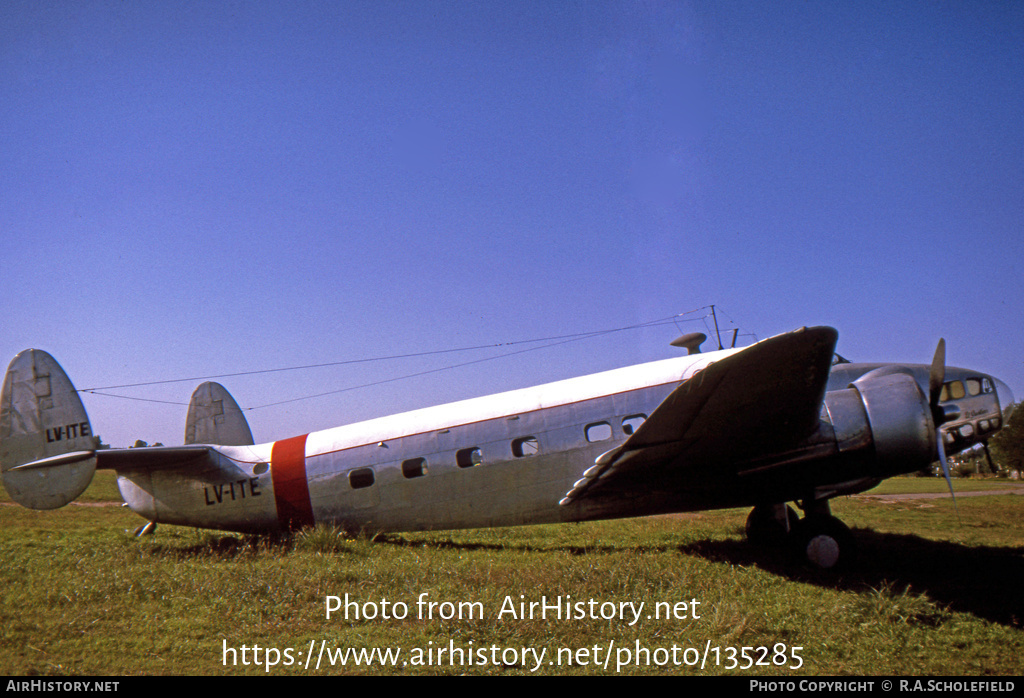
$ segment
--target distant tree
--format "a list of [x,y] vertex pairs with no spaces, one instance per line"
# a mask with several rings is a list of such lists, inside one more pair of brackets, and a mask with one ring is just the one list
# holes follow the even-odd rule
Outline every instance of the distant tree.
[[1020,471],[1024,470],[1024,405],[1017,404],[1010,419],[1004,426],[989,442],[993,457],[1004,469]]

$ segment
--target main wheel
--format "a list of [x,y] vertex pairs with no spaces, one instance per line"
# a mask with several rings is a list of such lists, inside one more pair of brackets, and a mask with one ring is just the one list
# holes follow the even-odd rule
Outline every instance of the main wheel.
[[[790,534],[799,523],[799,517],[791,506],[778,505],[759,505],[753,508],[748,516],[745,527],[745,531],[748,541],[757,546],[778,546],[784,544]],[[788,519],[788,526],[783,518]]]
[[794,531],[792,539],[796,553],[801,560],[819,569],[827,570],[841,568],[848,565],[855,557],[855,542],[849,529],[842,521],[832,516],[822,516],[810,515],[801,520]]

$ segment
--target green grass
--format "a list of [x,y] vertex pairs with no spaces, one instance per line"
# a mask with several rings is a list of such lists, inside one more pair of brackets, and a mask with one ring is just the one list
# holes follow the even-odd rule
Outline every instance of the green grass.
[[[944,478],[940,477],[896,477],[885,480],[866,494],[900,494],[923,493],[948,493],[949,488]],[[1006,478],[991,476],[987,477],[957,478],[952,479],[954,493],[999,490],[1005,489],[1014,490],[1024,489],[1024,483]]]
[[[402,647],[407,661],[414,647],[435,651],[434,665],[320,667],[275,666],[272,675],[343,674],[530,674],[533,657],[508,664],[437,665],[436,648],[531,648],[548,652],[538,674],[612,674],[623,650],[650,649],[651,663],[672,658],[665,651],[678,646],[678,660],[695,658],[682,649],[712,647],[706,666],[625,666],[620,673],[728,674],[784,677],[810,675],[1018,675],[1024,643],[1024,607],[1019,584],[1024,577],[1024,496],[958,498],[960,523],[949,499],[887,502],[862,498],[837,499],[832,509],[853,529],[861,549],[857,566],[842,574],[817,573],[747,544],[741,533],[747,511],[733,510],[612,522],[381,536],[374,540],[354,539],[322,527],[282,539],[252,538],[161,525],[154,538],[136,539],[129,534],[143,520],[120,506],[70,506],[55,512],[32,512],[7,503],[0,507],[0,674],[263,674],[264,667],[241,665],[241,647],[287,649],[300,665],[313,647]],[[505,599],[539,601],[542,596],[646,605],[636,625],[601,618],[564,620],[497,617]],[[325,618],[325,598],[347,594],[367,611],[404,602],[410,611],[405,619]],[[798,649],[803,666],[743,666],[742,647],[784,646]],[[428,601],[479,604],[484,617],[448,618],[418,618],[416,603],[422,593]],[[646,618],[655,603],[674,604],[697,599],[700,618]],[[117,498],[110,475],[102,472],[83,500],[95,502]],[[551,665],[559,648],[572,648],[586,665]],[[239,665],[223,666],[224,644],[235,649]],[[594,666],[611,644],[613,650],[608,668]],[[729,670],[731,646],[739,666]]]

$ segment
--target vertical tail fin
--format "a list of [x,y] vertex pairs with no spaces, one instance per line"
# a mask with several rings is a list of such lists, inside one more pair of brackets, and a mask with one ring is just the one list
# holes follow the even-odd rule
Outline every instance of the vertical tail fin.
[[245,446],[254,444],[250,428],[238,404],[223,386],[214,382],[205,382],[196,388],[191,398],[187,415],[184,444],[203,444]]
[[47,352],[31,349],[17,355],[8,368],[0,397],[0,469],[4,486],[10,496],[21,505],[35,509],[55,509],[77,498],[90,483],[96,467],[95,453],[100,441],[94,435],[82,402],[63,369]]

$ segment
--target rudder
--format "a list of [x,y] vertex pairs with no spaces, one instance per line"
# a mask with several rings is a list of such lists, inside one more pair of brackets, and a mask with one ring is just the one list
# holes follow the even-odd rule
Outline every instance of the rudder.
[[10,496],[21,505],[35,509],[53,509],[61,507],[78,497],[91,482],[97,463],[95,453],[100,441],[94,435],[81,399],[61,366],[46,351],[29,349],[17,355],[8,367],[0,397],[0,466],[4,486]]
[[191,398],[187,415],[184,444],[205,444],[239,446],[246,446],[254,444],[250,428],[238,404],[223,386],[214,382],[205,382],[196,388]]

